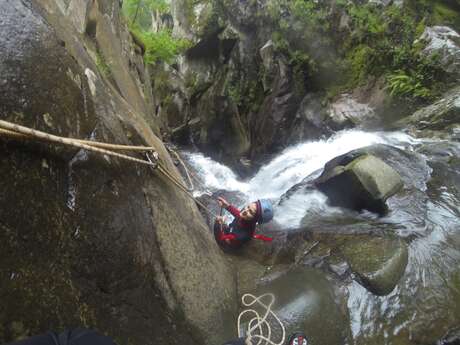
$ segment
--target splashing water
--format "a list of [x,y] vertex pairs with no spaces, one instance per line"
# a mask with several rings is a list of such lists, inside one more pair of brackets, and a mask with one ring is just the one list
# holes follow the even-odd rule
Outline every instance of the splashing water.
[[402,133],[370,133],[354,130],[351,130],[338,133],[327,140],[323,140],[303,143],[287,149],[260,170],[249,182],[249,195],[256,198],[278,198],[291,187],[307,176],[316,171],[323,168],[324,164],[335,157],[346,153],[352,150],[375,144],[386,144],[399,147],[403,147],[416,141],[411,137]]
[[211,190],[215,190],[222,189],[230,191],[240,191],[244,193],[247,193],[249,189],[249,184],[238,180],[238,178],[234,172],[229,168],[207,157],[200,153],[190,153],[184,152],[183,155],[192,166],[200,181],[201,181],[204,188],[195,192],[195,196],[202,194],[208,189]]
[[[221,189],[231,191],[237,191],[243,193],[248,201],[263,198],[270,199],[275,202],[290,188],[301,181],[310,174],[323,168],[324,164],[335,157],[355,149],[375,144],[385,144],[407,149],[417,142],[417,140],[401,132],[378,132],[370,133],[357,130],[340,131],[329,139],[299,144],[285,150],[265,166],[249,181],[240,181],[234,172],[227,167],[199,153],[184,153],[185,157],[192,166],[206,189],[213,191]],[[325,207],[326,198],[318,191],[297,196],[284,205],[279,206],[275,213],[275,221],[288,227],[296,227],[306,209],[321,208]],[[200,190],[197,194],[202,194],[206,190]]]

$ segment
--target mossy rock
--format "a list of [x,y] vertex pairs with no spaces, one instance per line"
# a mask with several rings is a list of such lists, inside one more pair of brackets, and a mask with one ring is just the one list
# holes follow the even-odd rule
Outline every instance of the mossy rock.
[[403,128],[409,126],[417,129],[442,130],[447,129],[450,125],[460,124],[460,87],[455,87],[444,94],[442,98],[436,102],[417,111],[411,115],[397,122],[396,127]]
[[326,164],[324,171],[320,177],[314,181],[319,190],[326,194],[332,204],[358,210],[365,209],[376,212],[381,213],[385,212],[385,201],[401,189],[403,185],[401,178],[398,173],[394,169],[377,157],[372,155],[361,152],[350,152],[350,153],[337,157]]
[[344,242],[341,246],[340,250],[344,258],[348,263],[352,270],[357,276],[360,283],[368,290],[377,295],[388,295],[395,287],[404,273],[408,260],[408,252],[407,245],[402,241],[398,239],[363,236],[359,236],[350,241]]

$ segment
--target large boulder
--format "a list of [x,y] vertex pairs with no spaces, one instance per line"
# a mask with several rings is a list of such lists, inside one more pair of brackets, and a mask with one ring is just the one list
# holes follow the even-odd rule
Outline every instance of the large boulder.
[[408,262],[408,253],[407,244],[397,239],[362,236],[356,237],[351,241],[347,241],[341,246],[340,250],[351,269],[355,274],[359,282],[370,291],[377,295],[387,295],[394,289],[404,273]]
[[419,39],[419,41],[426,43],[423,53],[427,56],[432,57],[437,56],[440,60],[440,65],[446,72],[451,73],[458,78],[460,71],[460,35],[454,30],[446,26],[436,26],[432,27],[427,27]]
[[354,127],[375,117],[374,109],[367,104],[358,102],[351,94],[343,94],[338,99],[331,103],[328,111],[329,119],[332,128],[336,130],[348,127]]
[[[228,314],[234,316],[236,289],[233,274],[217,247],[194,202],[155,171],[119,160],[82,151],[29,142],[6,141],[2,136],[0,140],[0,230],[0,293],[2,300],[0,311],[0,343],[37,333],[77,326],[95,328],[113,337],[121,344],[184,344],[222,343],[233,331],[224,318]],[[31,3],[27,1],[2,1],[0,28],[0,118],[62,136],[118,143],[153,146],[160,156],[163,165],[176,179],[180,177],[158,135],[158,124],[150,112],[148,74],[120,17],[118,1],[61,1],[37,0]],[[89,7],[75,12],[78,4]]]
[[323,172],[314,182],[318,189],[325,193],[333,205],[337,205],[359,210],[365,209],[376,212],[381,213],[385,211],[385,201],[391,196],[398,192],[402,188],[403,183],[398,173],[391,167],[380,159],[375,156],[352,151],[350,153],[337,157],[326,164]]

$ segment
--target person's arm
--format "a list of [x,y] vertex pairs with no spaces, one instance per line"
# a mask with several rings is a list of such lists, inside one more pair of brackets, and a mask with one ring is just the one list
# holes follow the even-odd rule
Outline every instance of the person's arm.
[[240,216],[240,210],[234,206],[230,204],[226,207],[226,210],[230,212],[233,216],[239,218]]
[[228,211],[235,217],[239,218],[240,216],[240,211],[234,206],[227,202],[224,198],[220,197],[219,196],[218,201],[220,206],[224,208]]
[[221,235],[220,239],[229,242],[227,241],[231,241],[235,239],[236,239],[236,238],[235,234],[229,233],[231,234],[225,234]]
[[261,240],[268,242],[272,242],[273,240],[273,238],[259,234],[255,234],[254,233],[253,238]]

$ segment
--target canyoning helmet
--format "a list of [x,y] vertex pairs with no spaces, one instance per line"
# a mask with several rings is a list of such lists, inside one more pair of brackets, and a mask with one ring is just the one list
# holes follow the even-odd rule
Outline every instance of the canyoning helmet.
[[266,223],[272,220],[274,215],[273,208],[273,207],[270,201],[266,199],[261,199],[259,200],[260,210],[260,217],[258,222],[261,224]]
[[289,337],[289,339],[287,345],[308,345],[308,341],[305,334],[302,332],[297,332],[293,334]]

